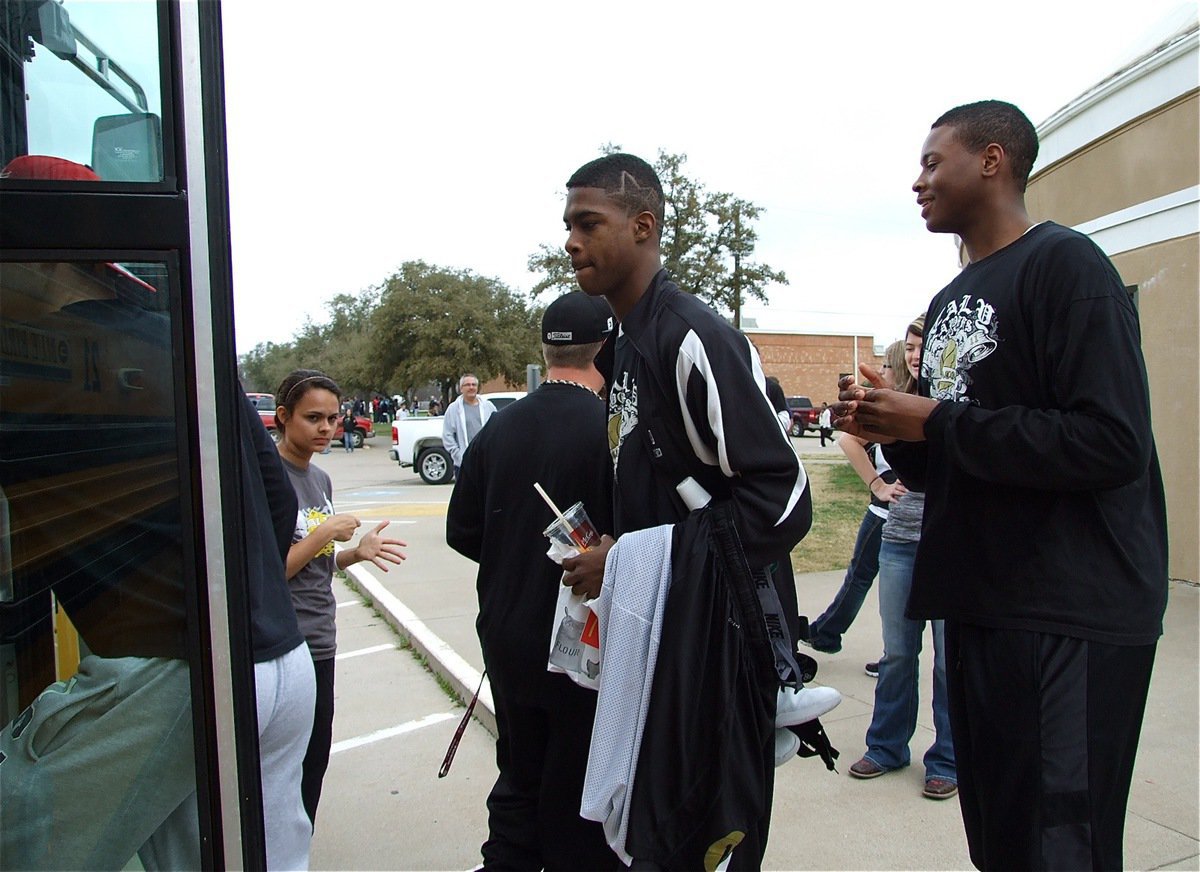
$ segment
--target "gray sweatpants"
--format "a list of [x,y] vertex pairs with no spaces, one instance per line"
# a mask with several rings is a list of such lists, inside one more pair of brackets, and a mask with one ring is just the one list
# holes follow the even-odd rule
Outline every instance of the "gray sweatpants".
[[312,826],[303,804],[301,792],[302,765],[312,728],[316,696],[316,684],[312,658],[305,642],[275,660],[255,665],[261,777],[267,860],[269,870],[296,870],[308,868]]

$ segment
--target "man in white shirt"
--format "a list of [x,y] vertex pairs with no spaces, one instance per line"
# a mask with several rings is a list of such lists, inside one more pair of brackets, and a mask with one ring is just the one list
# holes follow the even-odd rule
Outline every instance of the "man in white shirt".
[[820,442],[821,447],[824,447],[827,439],[832,440],[833,429],[832,422],[832,414],[827,404],[823,402],[818,421],[819,424]]

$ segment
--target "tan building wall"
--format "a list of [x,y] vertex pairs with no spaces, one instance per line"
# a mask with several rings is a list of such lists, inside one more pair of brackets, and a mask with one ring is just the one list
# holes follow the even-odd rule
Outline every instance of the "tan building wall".
[[836,401],[838,380],[841,375],[854,371],[856,361],[878,366],[883,358],[874,352],[874,338],[870,336],[772,333],[746,330],[747,334],[758,349],[765,375],[777,377],[787,396],[808,396],[818,409],[823,402],[831,404]]
[[1027,210],[1035,220],[1050,219],[1067,226],[1073,226],[1142,202],[1200,183],[1200,167],[1196,145],[1200,137],[1200,94],[1193,92],[1109,134],[1040,173],[1031,181],[1026,198]]
[[1200,323],[1200,275],[1198,268],[1198,238],[1191,236],[1140,248],[1112,258],[1126,285],[1136,285],[1143,349],[1149,378],[1153,427],[1165,486],[1170,537],[1169,571],[1172,577],[1200,581],[1200,423],[1200,402],[1195,379]]
[[[1200,398],[1193,373],[1200,354],[1200,239],[1195,232],[1112,253],[1112,260],[1126,285],[1135,287],[1151,396],[1151,413],[1166,495],[1170,546],[1169,574],[1175,579],[1200,580]],[[1196,185],[1200,182],[1200,94],[1194,89],[1088,143],[1033,176],[1026,199],[1031,216],[1074,227]]]

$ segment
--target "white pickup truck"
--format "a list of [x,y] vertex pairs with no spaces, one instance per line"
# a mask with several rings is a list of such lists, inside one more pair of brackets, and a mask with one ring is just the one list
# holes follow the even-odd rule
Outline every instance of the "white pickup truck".
[[[424,482],[431,484],[445,484],[453,480],[453,463],[442,442],[444,416],[431,417],[422,415],[394,420],[392,424],[392,444],[388,456],[404,467],[414,467]],[[481,393],[480,398],[489,399],[498,410],[504,406],[524,396],[526,392]]]

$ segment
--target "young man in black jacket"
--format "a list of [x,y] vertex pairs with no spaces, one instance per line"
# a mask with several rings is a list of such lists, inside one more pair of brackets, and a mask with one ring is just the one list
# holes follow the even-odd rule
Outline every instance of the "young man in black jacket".
[[995,100],[952,109],[935,122],[922,150],[920,175],[913,187],[928,230],[959,234],[971,262],[929,305],[918,396],[882,389],[877,372],[861,368],[877,389],[865,391],[842,380],[837,427],[889,443],[884,452],[902,479],[926,491],[924,522],[907,612],[914,619],[945,618],[950,712],[964,821],[973,862],[981,868],[1120,868],[1126,802],[1167,588],[1165,500],[1150,424],[1150,405],[1136,309],[1107,256],[1085,236],[1047,221],[1035,224],[1025,212],[1024,189],[1037,152],[1036,131],[1018,108]]
[[[695,868],[730,861],[729,869],[759,867],[765,849],[773,783],[776,694],[781,680],[799,681],[777,674],[770,642],[788,638],[773,591],[772,566],[786,556],[811,526],[811,500],[806,474],[768,398],[759,358],[749,341],[697,298],[678,289],[661,266],[660,237],[664,214],[663,188],[651,166],[633,155],[611,154],[584,165],[570,178],[564,219],[568,233],[566,248],[582,291],[606,298],[621,326],[598,362],[608,381],[608,437],[615,477],[613,515],[615,535],[674,524],[674,568],[705,566],[714,570],[671,586],[633,786],[626,849],[633,858],[667,868]],[[566,584],[593,597],[600,591],[610,539],[601,546],[564,563]],[[676,488],[690,477],[712,498],[711,508],[701,517]],[[736,544],[716,550],[734,562],[723,567],[697,552],[718,539]],[[832,688],[812,688],[812,695],[835,705],[840,698]],[[729,667],[720,674],[703,671],[718,660]],[[737,717],[714,718],[713,710],[736,711]]]

